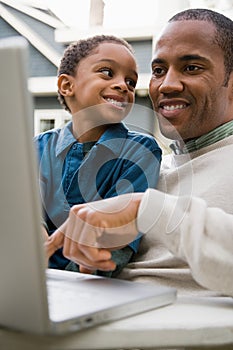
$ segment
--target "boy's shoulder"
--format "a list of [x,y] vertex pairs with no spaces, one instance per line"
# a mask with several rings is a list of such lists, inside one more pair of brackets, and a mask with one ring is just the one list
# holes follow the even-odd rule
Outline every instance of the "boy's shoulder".
[[45,147],[48,151],[48,149],[52,149],[55,150],[57,146],[59,137],[61,130],[60,128],[55,128],[41,133],[35,136],[34,136],[33,140],[36,148],[39,154],[43,154]]
[[39,133],[38,135],[34,136],[34,140],[37,141],[46,141],[52,137],[57,138],[59,135],[61,131],[61,128],[53,128],[55,129],[51,129],[44,132]]

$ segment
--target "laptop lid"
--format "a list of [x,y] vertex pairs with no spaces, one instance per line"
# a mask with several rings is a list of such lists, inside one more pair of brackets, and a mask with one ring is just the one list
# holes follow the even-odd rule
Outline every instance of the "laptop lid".
[[14,328],[18,328],[22,323],[25,330],[32,331],[36,329],[40,332],[45,331],[48,326],[48,312],[45,282],[45,264],[43,252],[40,248],[42,244],[40,230],[40,210],[36,177],[36,161],[32,142],[33,128],[33,112],[31,96],[28,91],[27,80],[28,53],[26,40],[21,37],[15,37],[0,40],[0,75],[1,79],[0,92],[1,125],[0,134],[0,162],[1,166],[0,197],[1,204],[0,217],[1,228],[0,259],[0,274],[1,278],[0,289],[0,324]]
[[1,179],[0,184],[0,199],[1,203],[0,218],[1,225],[0,264],[0,325],[24,331],[42,334],[49,333],[62,333],[81,329],[105,322],[121,318],[168,304],[174,301],[176,293],[174,289],[85,275],[64,271],[47,271],[48,279],[45,274],[45,261],[41,231],[41,210],[40,206],[37,176],[37,163],[32,140],[33,136],[33,114],[32,101],[27,85],[28,45],[25,39],[18,37],[0,41],[0,74],[1,78],[0,93],[1,119],[0,144]]

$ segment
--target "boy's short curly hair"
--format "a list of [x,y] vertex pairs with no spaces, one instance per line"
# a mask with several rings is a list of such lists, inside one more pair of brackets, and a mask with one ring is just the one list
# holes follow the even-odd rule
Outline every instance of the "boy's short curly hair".
[[[59,66],[57,75],[58,77],[62,74],[67,74],[75,77],[77,66],[81,60],[89,55],[99,44],[107,42],[119,44],[125,46],[133,55],[134,53],[133,48],[128,42],[121,38],[116,37],[112,35],[97,35],[86,39],[82,39],[76,42],[70,44],[65,50]],[[58,99],[60,103],[66,110],[70,111],[65,101],[64,95],[63,97],[58,90]]]

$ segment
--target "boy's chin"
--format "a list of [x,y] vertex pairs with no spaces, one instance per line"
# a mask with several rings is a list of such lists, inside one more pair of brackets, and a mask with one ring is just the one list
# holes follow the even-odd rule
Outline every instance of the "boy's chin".
[[131,111],[127,109],[116,108],[115,106],[106,103],[106,104],[95,105],[72,114],[72,117],[79,121],[80,123],[84,123],[86,124],[87,122],[93,126],[91,127],[97,127],[102,125],[119,123],[123,121],[129,113]]

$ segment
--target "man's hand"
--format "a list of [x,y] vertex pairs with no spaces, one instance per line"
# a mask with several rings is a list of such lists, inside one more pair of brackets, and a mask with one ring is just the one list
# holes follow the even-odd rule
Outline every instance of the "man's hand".
[[125,246],[135,239],[137,235],[136,219],[138,209],[142,196],[140,193],[135,193],[131,194],[127,194],[104,200],[73,206],[70,211],[68,218],[60,228],[51,235],[46,244],[45,242],[47,254],[53,254],[55,250],[63,246],[63,254],[69,259],[80,265],[80,272],[90,272],[97,269],[107,271],[115,269],[115,264],[111,259],[111,250]]

